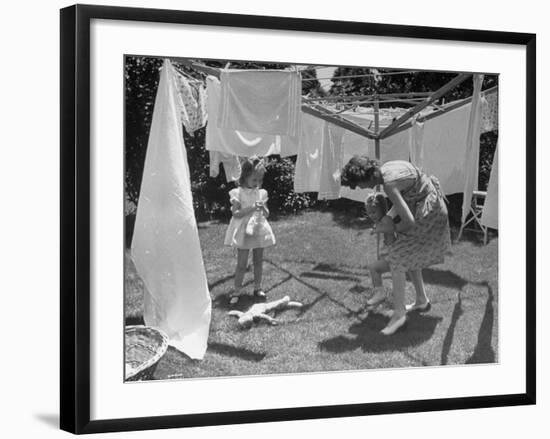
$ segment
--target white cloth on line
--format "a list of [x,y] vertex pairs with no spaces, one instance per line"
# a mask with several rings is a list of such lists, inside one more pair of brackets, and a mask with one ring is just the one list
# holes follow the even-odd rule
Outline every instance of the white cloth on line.
[[341,173],[343,165],[343,156],[342,141],[344,133],[344,129],[336,125],[326,122],[325,121],[323,131],[323,142],[321,154],[321,163],[320,182],[318,195],[318,199],[324,199],[328,200],[340,198],[341,178]]
[[471,105],[468,104],[424,122],[424,132],[423,136],[424,150],[423,170],[429,175],[433,175],[439,179],[442,190],[446,195],[463,192],[464,188],[465,176],[465,163],[466,139],[470,114]]
[[229,182],[237,181],[239,179],[241,172],[241,163],[239,157],[229,154],[224,153],[217,151],[209,151],[209,175],[214,178],[219,175],[219,167],[221,163],[224,168],[224,172],[226,177],[226,181]]
[[301,93],[302,89],[301,74],[296,71],[270,70],[222,70],[220,75],[221,87],[221,97],[218,115],[218,126],[221,128],[266,134],[297,136],[300,132],[301,104]]
[[169,60],[165,60],[162,69],[153,114],[137,211],[131,251],[134,264],[145,285],[144,300],[144,319],[146,324],[161,329],[168,335],[170,344],[193,359],[202,359],[206,351],[211,317],[211,303],[193,206],[190,177],[174,78],[174,70]]
[[305,192],[318,192],[318,199],[335,199],[340,197],[340,177],[343,164],[343,154],[342,143],[344,130],[336,125],[304,113],[302,123],[302,131],[296,163],[294,181],[294,191],[298,193]]
[[493,160],[488,186],[487,193],[482,212],[481,220],[481,224],[494,229],[498,229],[498,170],[499,166],[498,155],[498,143]]
[[208,123],[206,129],[206,149],[210,151],[217,151],[229,154],[243,157],[275,155],[279,154],[284,157],[298,154],[298,137],[281,136],[269,134],[252,133],[240,130],[226,129],[219,128],[217,125],[217,116],[220,108],[221,90],[220,80],[210,75],[206,80],[207,84],[207,109],[209,116]]
[[302,128],[295,167],[294,186],[295,193],[310,192],[318,192],[320,187],[322,152],[324,129],[324,121],[304,113],[302,120]]
[[180,118],[188,134],[193,136],[195,131],[205,126],[207,120],[206,101],[206,92],[202,84],[191,84],[187,78],[174,69],[174,79],[178,97],[177,101],[180,109]]
[[473,91],[469,121],[466,142],[466,149],[464,159],[464,164],[465,178],[463,192],[462,219],[462,223],[464,223],[471,209],[472,192],[477,188],[479,161],[480,134],[481,128],[481,112],[482,108],[481,95],[481,88],[484,75],[476,73],[473,77]]
[[409,137],[409,152],[410,162],[420,169],[423,169],[424,159],[424,123],[418,121],[418,116],[414,116],[411,121],[412,125],[410,129],[408,129]]

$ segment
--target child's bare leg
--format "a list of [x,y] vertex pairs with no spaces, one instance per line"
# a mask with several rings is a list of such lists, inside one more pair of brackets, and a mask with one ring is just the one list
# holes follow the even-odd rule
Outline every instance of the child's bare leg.
[[242,287],[244,276],[247,269],[247,265],[249,253],[249,249],[237,249],[237,264],[234,279],[234,290],[235,288],[234,294],[238,295]]
[[374,290],[374,294],[367,302],[367,306],[373,306],[381,302],[386,298],[386,294],[383,288],[382,274],[390,270],[388,263],[383,260],[378,260],[368,266],[371,276],[373,284]]
[[378,260],[368,266],[373,283],[373,287],[382,287],[382,274],[386,272],[391,271],[389,265],[386,261],[382,260]]
[[263,272],[263,248],[254,248],[253,251],[254,276],[254,287],[255,291],[261,291]]

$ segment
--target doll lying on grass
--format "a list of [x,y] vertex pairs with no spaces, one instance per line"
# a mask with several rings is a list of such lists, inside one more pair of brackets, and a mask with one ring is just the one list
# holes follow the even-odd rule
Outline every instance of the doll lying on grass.
[[272,325],[278,324],[278,320],[271,317],[267,313],[274,311],[290,308],[295,308],[300,309],[303,305],[298,302],[290,301],[289,295],[278,300],[266,303],[257,303],[253,305],[245,312],[234,310],[229,311],[227,315],[238,317],[238,323],[243,328],[250,328],[254,323],[262,320],[266,321]]

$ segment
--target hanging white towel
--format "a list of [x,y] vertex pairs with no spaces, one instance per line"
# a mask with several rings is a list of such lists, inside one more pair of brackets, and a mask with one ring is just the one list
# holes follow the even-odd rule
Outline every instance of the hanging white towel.
[[436,176],[439,180],[443,191],[446,195],[463,192],[466,175],[464,162],[466,150],[466,142],[471,106],[469,104],[424,122],[423,145],[424,152],[423,169],[427,174]]
[[411,163],[415,165],[418,169],[423,169],[424,157],[424,123],[418,121],[418,114],[411,119],[412,125],[408,131],[409,135],[409,154]]
[[241,172],[241,165],[239,157],[232,155],[215,151],[209,151],[210,162],[209,165],[210,170],[209,175],[214,178],[219,175],[219,168],[220,164],[223,164],[225,174],[227,182],[237,181],[239,179]]
[[149,138],[137,212],[131,251],[134,264],[146,287],[144,294],[144,320],[147,325],[160,328],[168,335],[170,344],[194,359],[202,359],[206,351],[211,315],[211,303],[193,208],[189,171],[175,84],[173,66],[165,59],[160,77]]
[[476,73],[473,77],[473,93],[466,142],[466,150],[464,159],[465,179],[463,194],[464,195],[462,209],[462,223],[464,223],[470,211],[472,194],[477,187],[479,160],[480,133],[481,129],[481,88],[484,76]]
[[221,89],[220,80],[210,75],[207,79],[207,108],[209,116],[209,120],[206,130],[206,149],[210,151],[218,151],[224,153],[243,157],[260,156],[265,156],[279,154],[284,157],[297,154],[298,148],[299,137],[292,138],[288,136],[280,136],[269,134],[252,133],[240,130],[224,129],[218,127],[218,113],[221,105],[220,101]]
[[296,71],[266,70],[223,70],[220,75],[221,85],[221,104],[218,116],[218,126],[221,128],[266,134],[297,136],[300,132],[301,100],[301,74]]
[[498,167],[498,144],[494,156],[488,186],[487,193],[483,208],[481,220],[481,224],[494,229],[498,229]]
[[343,155],[342,142],[344,129],[331,123],[325,122],[323,130],[323,143],[322,148],[320,180],[318,199],[324,199],[329,200],[339,198],[341,185],[340,181],[341,177],[341,172],[343,165]]
[[302,131],[299,144],[295,168],[294,189],[295,193],[310,192],[318,192],[320,187],[321,170],[324,127],[325,121],[304,113],[302,121]]

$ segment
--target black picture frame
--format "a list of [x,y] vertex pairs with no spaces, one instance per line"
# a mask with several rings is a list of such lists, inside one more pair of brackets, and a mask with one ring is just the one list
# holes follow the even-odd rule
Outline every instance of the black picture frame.
[[[61,103],[60,118],[61,212],[60,231],[61,235],[60,342],[60,425],[62,429],[76,434],[181,427],[355,416],[536,404],[536,316],[535,312],[536,290],[536,40],[535,34],[321,20],[136,8],[76,5],[60,10],[60,65]],[[527,147],[526,236],[526,292],[526,393],[503,395],[310,407],[117,419],[90,420],[90,159],[90,23],[92,19],[120,20],[314,32],[510,44],[526,46],[526,143]]]

